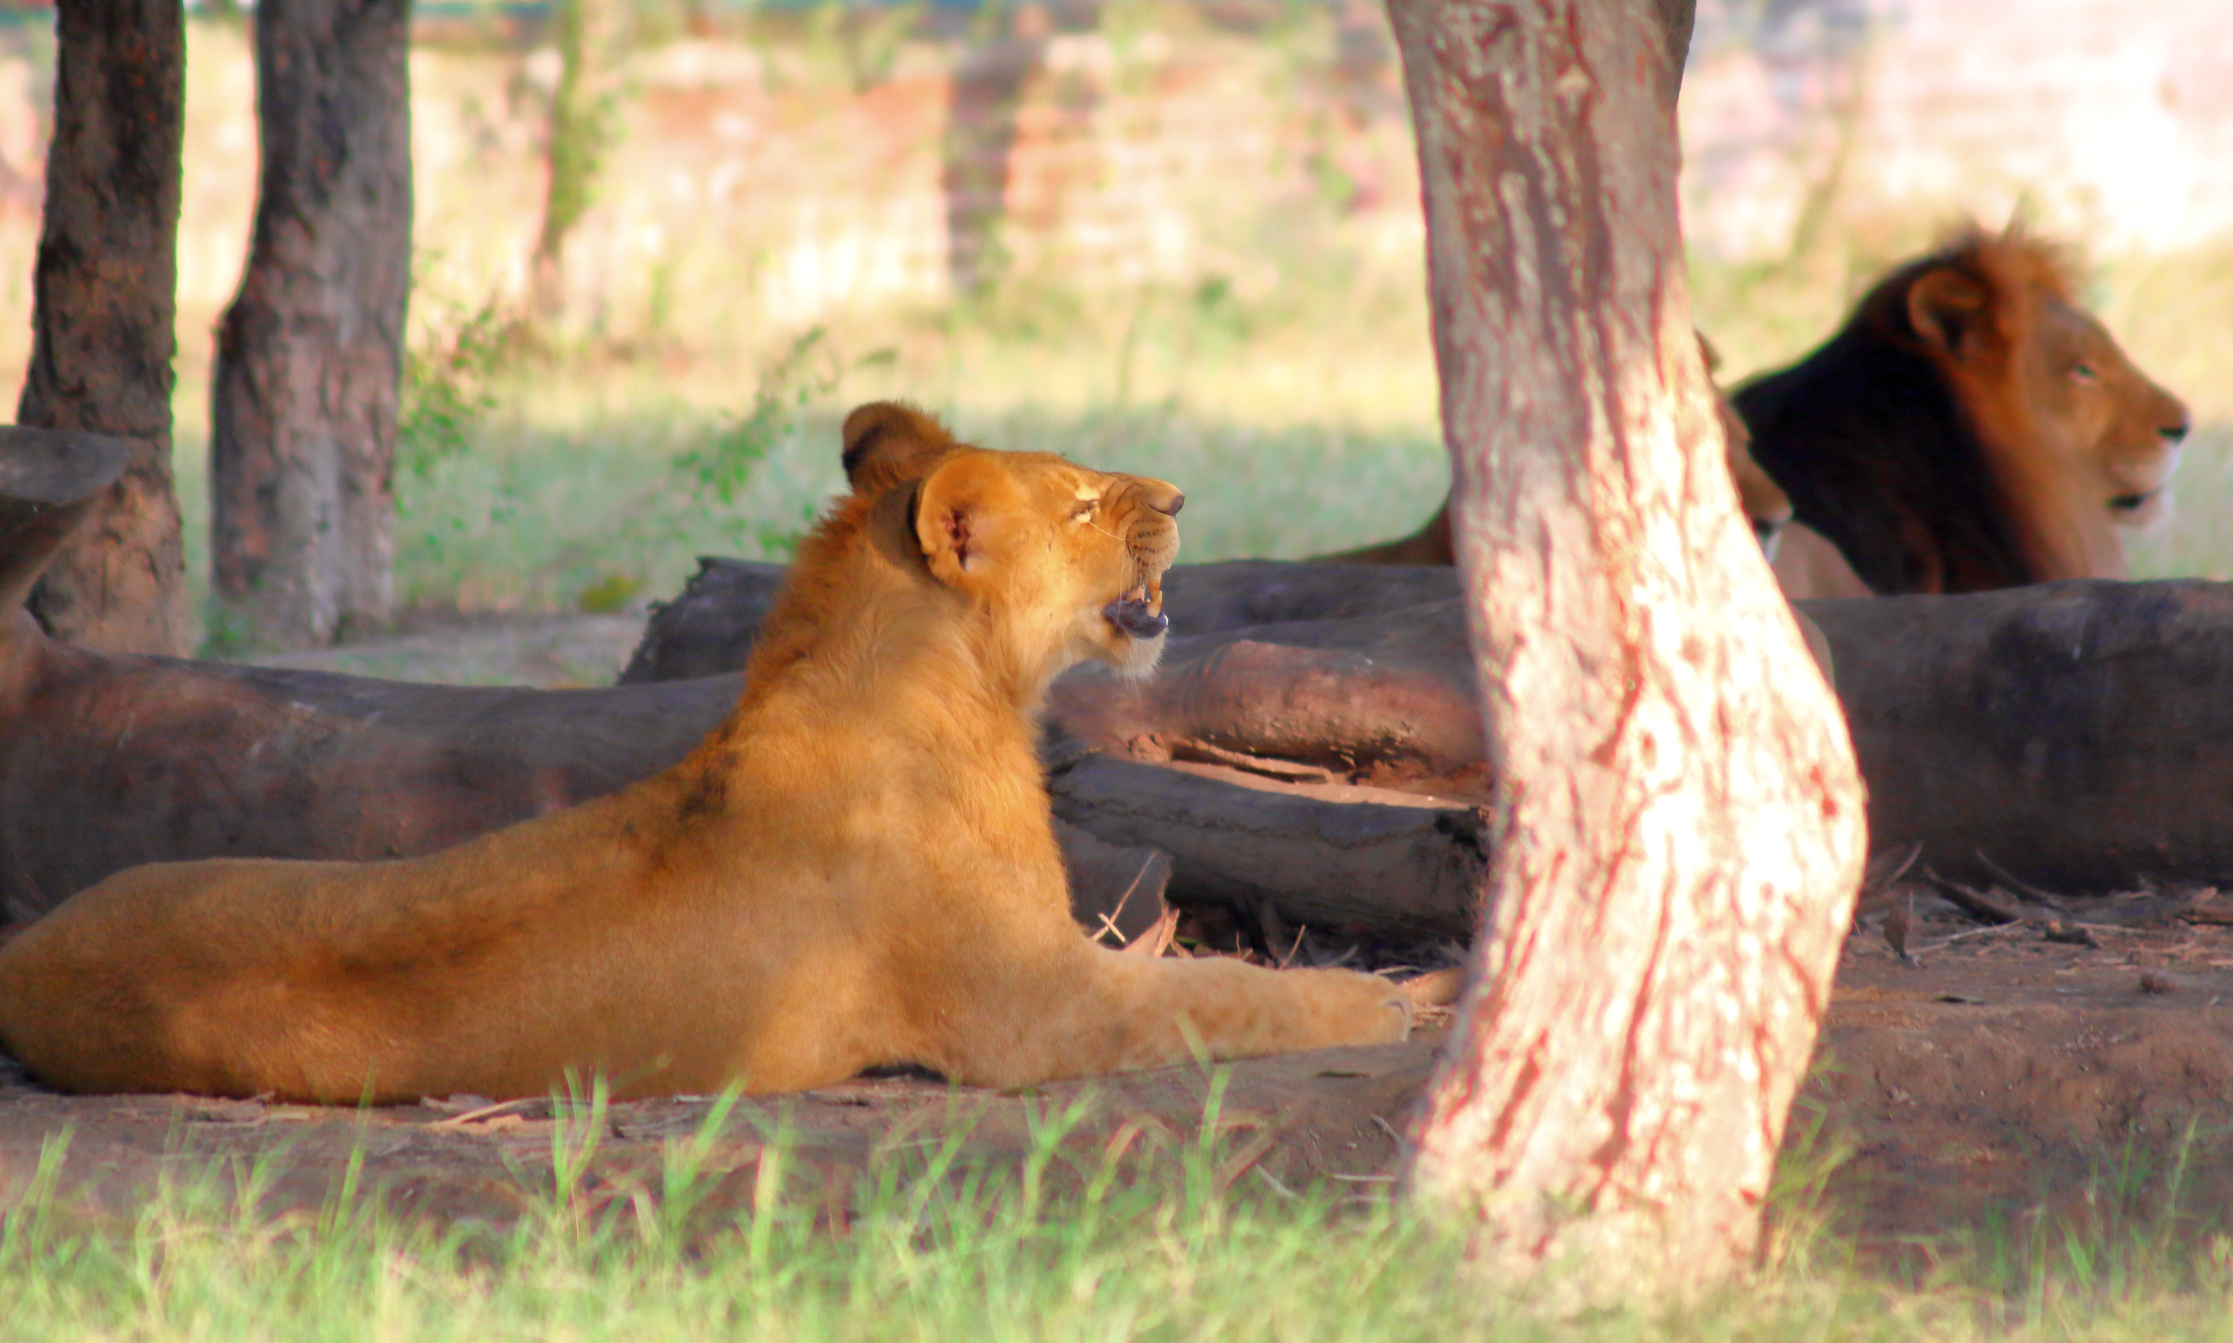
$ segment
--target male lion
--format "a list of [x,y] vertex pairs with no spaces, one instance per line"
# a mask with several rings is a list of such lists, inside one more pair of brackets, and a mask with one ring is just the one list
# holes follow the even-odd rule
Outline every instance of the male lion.
[[2014,226],[1996,237],[1971,226],[1935,251],[1899,267],[1868,291],[1842,330],[1803,361],[1740,386],[1733,398],[1753,435],[1753,454],[1791,498],[1797,514],[1774,564],[1788,596],[1976,592],[2060,579],[2125,576],[2117,525],[2144,525],[2168,511],[2167,483],[2189,423],[2185,405],[2138,370],[2098,321],[2076,304],[2066,255]]
[[73,1091],[185,1091],[344,1103],[462,1092],[501,1096],[541,1093],[571,1072],[605,1074],[619,1095],[714,1089],[734,1081],[761,1093],[828,1085],[877,1064],[916,1063],[963,1082],[1001,1087],[1182,1061],[1402,1039],[1406,1002],[1385,980],[1342,970],[1272,971],[1222,959],[1158,960],[1094,947],[1072,922],[1035,741],[1034,716],[1050,678],[1086,657],[1144,675],[1161,654],[1160,581],[1177,550],[1178,489],[1160,480],[1086,470],[1053,456],[956,445],[933,420],[889,405],[856,411],[845,433],[855,494],[839,501],[805,544],[750,664],[736,710],[687,760],[626,791],[416,859],[369,863],[227,860],[135,867],[76,895],[0,949],[0,1044],[47,1084]]

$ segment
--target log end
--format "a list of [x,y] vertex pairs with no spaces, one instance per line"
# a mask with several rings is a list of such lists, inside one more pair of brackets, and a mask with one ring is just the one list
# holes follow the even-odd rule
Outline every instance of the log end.
[[133,450],[129,440],[91,433],[0,425],[0,501],[57,507],[90,499],[122,476]]
[[82,432],[0,425],[0,616],[22,606],[35,582],[80,520],[94,507],[104,491],[122,476],[132,455],[132,444],[124,439]]

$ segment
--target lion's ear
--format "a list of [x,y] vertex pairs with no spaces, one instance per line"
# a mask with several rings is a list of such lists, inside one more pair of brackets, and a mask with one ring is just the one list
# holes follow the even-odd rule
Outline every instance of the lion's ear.
[[923,479],[916,495],[912,521],[916,540],[932,575],[950,586],[966,588],[987,578],[995,566],[1007,532],[1006,517],[1014,509],[1016,487],[992,456],[968,453],[946,458]]
[[875,497],[896,485],[920,477],[931,464],[957,447],[950,434],[937,419],[904,403],[885,401],[862,404],[848,415],[841,430],[842,465],[854,494]]
[[1948,355],[1959,357],[1964,354],[1964,344],[1984,320],[1992,299],[1989,290],[1978,278],[1952,267],[1938,267],[1917,278],[1909,289],[1907,302],[1910,324],[1919,335]]

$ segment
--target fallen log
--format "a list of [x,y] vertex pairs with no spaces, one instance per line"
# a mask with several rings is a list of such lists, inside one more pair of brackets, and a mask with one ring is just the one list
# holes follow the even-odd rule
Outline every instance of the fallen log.
[[2144,882],[2214,884],[2233,881],[2233,585],[2198,581],[2119,582],[2086,580],[1960,596],[1860,599],[1806,604],[1835,650],[1838,686],[1871,795],[1870,817],[1877,847],[1920,840],[1923,863],[1945,878],[1988,887],[2006,875],[2058,895],[2130,890]]
[[1126,682],[1097,668],[1080,668],[1057,681],[1047,700],[1051,721],[1089,745],[1141,759],[1185,759],[1194,747],[1315,764],[1386,781],[1420,779],[1429,787],[1482,790],[1487,759],[1460,603],[1449,600],[1368,616],[1256,626],[1170,641],[1163,669],[1151,683]]
[[762,622],[771,610],[785,571],[782,565],[700,556],[700,568],[674,600],[655,604],[645,634],[617,680],[622,685],[691,679],[742,671]]
[[[1174,568],[1164,579],[1165,609],[1174,625],[1160,673],[1151,683],[1129,682],[1096,665],[1081,666],[1055,683],[1049,713],[1062,730],[1094,747],[1152,760],[1182,758],[1197,746],[1356,771],[1378,766],[1451,785],[1479,784],[1484,755],[1470,655],[1452,569],[1302,562],[1241,561]],[[679,597],[657,609],[621,681],[632,685],[741,669],[781,577],[777,566],[707,557]]]
[[[44,563],[126,463],[127,444],[88,435],[0,427],[0,601],[0,717],[0,913],[21,922],[123,868],[150,862],[215,857],[382,859],[428,853],[505,825],[614,791],[673,764],[726,716],[738,692],[737,676],[578,691],[447,687],[89,651],[50,641],[20,607]],[[1060,829],[1080,923],[1100,931],[1104,914],[1129,938],[1156,921],[1171,860],[1151,850],[1113,848],[1065,825]]]
[[[735,676],[577,692],[431,686],[334,675],[94,653],[47,641],[20,613],[18,627],[0,641],[0,715],[0,907],[10,919],[28,920],[116,871],[143,863],[214,857],[381,859],[430,853],[500,827],[615,791],[677,762],[727,714],[738,690]],[[1064,825],[1058,831],[1073,878],[1075,914],[1091,930],[1108,914],[1127,940],[1156,921],[1170,856],[1111,846]]]
[[[1988,885],[2003,871],[2041,889],[2072,895],[2131,889],[2141,883],[2233,883],[2233,586],[2195,581],[2081,581],[1979,594],[1801,602],[1834,654],[1837,688],[1870,790],[1871,843],[1880,848],[1921,842],[1923,863],[1950,879]],[[1484,761],[1455,575],[1449,570],[1392,570],[1318,563],[1177,568],[1165,581],[1175,631],[1161,677],[1127,685],[1088,670],[1063,678],[1049,697],[1055,721],[1093,746],[1141,757],[1185,759],[1199,751],[1313,762],[1341,770],[1383,763],[1414,769],[1411,785],[1480,794]],[[1252,608],[1332,617],[1243,627],[1203,628]],[[721,625],[709,599],[692,609],[697,628]],[[1250,606],[1269,591],[1277,606]],[[1443,600],[1415,601],[1441,586]]]
[[1108,839],[1179,854],[1167,896],[1175,906],[1226,906],[1258,919],[1267,929],[1304,927],[1388,942],[1470,938],[1477,915],[1487,816],[1481,808],[1373,789],[1288,784],[1211,767],[1171,768],[1087,754],[1053,773],[1048,782],[1057,815]]
[[[1164,581],[1165,610],[1179,636],[1194,636],[1253,626],[1370,616],[1458,595],[1456,571],[1445,566],[1379,566],[1316,562],[1244,560],[1181,566],[1170,571]],[[672,601],[656,605],[644,637],[618,680],[623,684],[686,679],[741,670],[783,579],[782,565],[702,556],[699,570]]]
[[[112,478],[118,446],[85,436],[0,431],[0,595],[14,603],[0,622],[0,909],[26,919],[126,865],[209,855],[372,858],[424,852],[618,788],[670,764],[725,714],[737,688],[733,677],[560,692],[442,687],[89,652],[48,641],[20,611],[20,597],[85,500]],[[1945,878],[1987,886],[2003,872],[2061,894],[2126,889],[2139,882],[2233,882],[2233,589],[2212,583],[2095,583],[1971,595],[1804,604],[1835,648],[1840,692],[1867,778],[1877,846],[1923,842],[1923,862]],[[1456,583],[1449,571],[1253,563],[1178,569],[1165,588],[1178,621],[1333,612],[1338,618],[1276,621],[1174,637],[1165,676],[1146,685],[1112,682],[1089,668],[1058,684],[1050,700],[1057,719],[1097,747],[1150,759],[1221,764],[1297,785],[1296,795],[1361,817],[1309,825],[1380,825],[1386,800],[1325,790],[1360,774],[1478,802],[1486,782],[1461,611],[1454,599],[1411,600]],[[1065,800],[1063,815],[1105,841],[1167,850],[1174,902],[1251,901],[1273,884],[1234,859],[1230,795],[1149,776],[1137,804],[1103,792]],[[1148,856],[1111,857],[1068,839],[1085,925],[1154,885]],[[1387,867],[1355,887],[1408,920],[1435,904],[1429,863]],[[1327,926],[1328,908],[1304,872],[1289,921]],[[705,626],[747,646],[758,618],[723,617],[707,605]],[[694,658],[705,645],[678,638],[661,658]],[[1169,820],[1174,796],[1203,812],[1186,825]]]

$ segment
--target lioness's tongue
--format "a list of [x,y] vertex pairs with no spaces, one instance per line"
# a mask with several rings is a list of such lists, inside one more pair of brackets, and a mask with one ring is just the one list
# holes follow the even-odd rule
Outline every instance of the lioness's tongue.
[[1147,597],[1128,594],[1104,606],[1104,615],[1111,623],[1135,638],[1148,639],[1162,635],[1169,627],[1169,618],[1159,612],[1160,600],[1152,601]]

